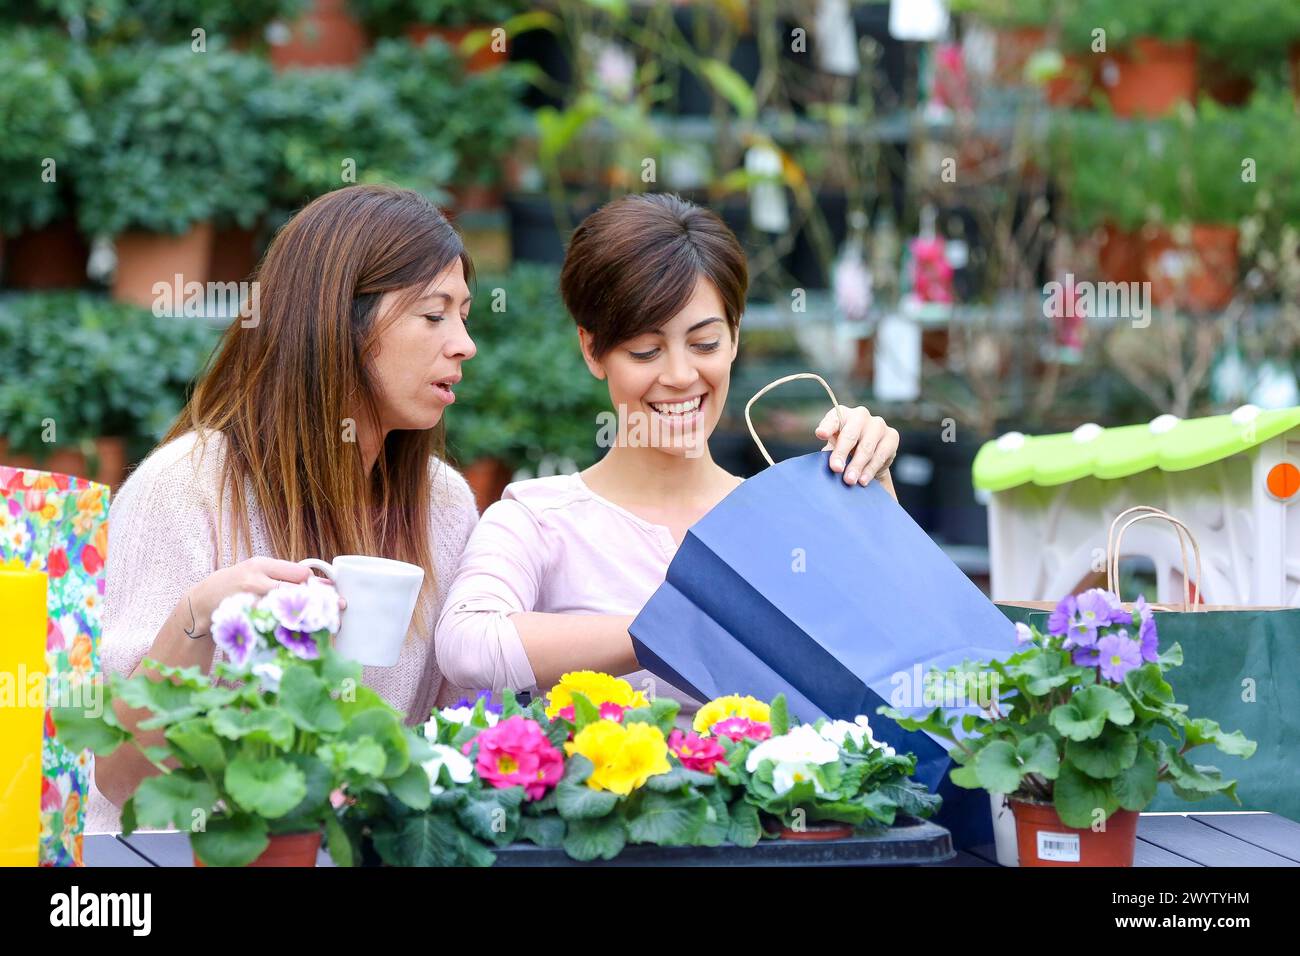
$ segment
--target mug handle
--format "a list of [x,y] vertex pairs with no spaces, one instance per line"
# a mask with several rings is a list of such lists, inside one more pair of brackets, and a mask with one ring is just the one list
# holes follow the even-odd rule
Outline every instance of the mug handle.
[[328,563],[320,559],[314,558],[301,559],[298,563],[320,571],[332,582],[337,583],[336,574],[332,566]]

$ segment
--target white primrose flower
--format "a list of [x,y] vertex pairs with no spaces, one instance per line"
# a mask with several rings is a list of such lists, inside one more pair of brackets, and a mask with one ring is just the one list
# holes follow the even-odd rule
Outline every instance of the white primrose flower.
[[[475,708],[463,706],[458,708],[447,707],[439,711],[439,716],[446,722],[459,724],[463,726],[470,726]],[[498,714],[490,710],[485,710],[484,714],[488,727],[494,727],[499,718]],[[430,729],[436,734],[436,727]]]
[[850,738],[858,750],[864,750],[866,744],[870,744],[871,748],[885,751],[885,755],[892,756],[896,753],[893,747],[874,739],[867,715],[858,715],[852,723],[842,720],[826,721],[820,728],[821,736],[842,748]]
[[473,775],[473,766],[469,759],[452,747],[436,743],[432,747],[434,756],[422,764],[430,779],[430,792],[435,795],[443,792],[445,788],[439,784],[441,769],[446,767],[453,782],[459,784],[469,783]]
[[821,735],[813,725],[798,725],[788,733],[762,742],[751,750],[746,761],[746,770],[753,774],[766,759],[773,762],[773,788],[779,795],[787,792],[797,783],[811,779],[817,793],[825,791],[815,770],[817,766],[836,762],[839,758],[839,746]]
[[252,672],[259,680],[262,690],[267,693],[278,693],[283,673],[282,667],[272,661],[262,661],[253,665]]

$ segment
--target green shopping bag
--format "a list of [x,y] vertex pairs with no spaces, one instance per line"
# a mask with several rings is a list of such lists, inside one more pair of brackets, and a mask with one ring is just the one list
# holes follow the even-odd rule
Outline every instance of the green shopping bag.
[[[1190,754],[1194,762],[1209,762],[1221,769],[1225,777],[1236,779],[1240,806],[1222,794],[1198,801],[1181,800],[1169,787],[1160,787],[1148,811],[1191,811],[1256,810],[1273,812],[1300,822],[1300,608],[1257,608],[1199,604],[1199,595],[1187,595],[1182,610],[1154,605],[1161,650],[1177,642],[1183,649],[1184,664],[1165,674],[1178,702],[1188,706],[1188,715],[1216,720],[1225,730],[1239,730],[1259,747],[1249,759],[1230,758],[1210,749]],[[1186,533],[1196,557],[1197,572],[1193,578],[1184,571],[1184,583],[1201,581],[1199,549],[1186,526],[1157,509],[1143,508],[1123,512],[1112,525],[1112,543],[1108,550],[1107,588],[1112,590],[1118,578],[1121,532],[1135,521],[1155,518],[1171,521],[1181,536]],[[1045,629],[1047,616],[1054,605],[1036,602],[998,603],[1007,618]],[[1132,519],[1115,534],[1115,523],[1133,511],[1146,512]]]

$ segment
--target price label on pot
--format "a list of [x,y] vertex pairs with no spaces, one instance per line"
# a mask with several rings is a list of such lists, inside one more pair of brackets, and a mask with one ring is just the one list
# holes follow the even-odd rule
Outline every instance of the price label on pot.
[[1079,834],[1067,834],[1038,831],[1037,836],[1037,855],[1040,860],[1064,862],[1080,862]]

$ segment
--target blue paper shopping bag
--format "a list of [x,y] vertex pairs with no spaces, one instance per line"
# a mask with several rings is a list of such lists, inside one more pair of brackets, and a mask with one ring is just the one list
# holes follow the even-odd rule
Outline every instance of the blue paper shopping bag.
[[729,693],[747,693],[766,700],[784,692],[792,712],[805,721],[869,714],[876,737],[917,756],[916,779],[933,790],[952,793],[945,778],[951,762],[943,745],[923,732],[908,732],[875,711],[884,703],[918,716],[940,702],[926,691],[928,671],[1011,654],[1016,648],[1014,626],[879,485],[849,486],[828,468],[825,451],[784,461],[746,481],[689,530],[662,584],[630,627],[638,660],[648,669],[702,700]]

